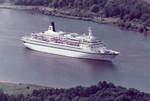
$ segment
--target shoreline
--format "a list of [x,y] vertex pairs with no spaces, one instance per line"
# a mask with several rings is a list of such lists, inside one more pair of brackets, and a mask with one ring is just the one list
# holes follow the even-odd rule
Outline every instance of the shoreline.
[[122,30],[125,30],[138,32],[142,33],[146,35],[150,35],[150,27],[146,27],[141,24],[133,22],[131,22],[120,20],[120,18],[113,18],[111,17],[107,18],[103,18],[95,16],[93,16],[85,17],[81,15],[82,16],[73,16],[71,15],[69,9],[68,11],[64,10],[49,8],[50,7],[36,6],[32,6],[18,5],[14,5],[10,3],[0,3],[0,8],[11,9],[27,10],[33,11],[39,13],[50,16],[53,16],[66,18],[79,20],[90,21],[100,24],[104,24],[113,25],[118,27]]
[[0,81],[0,90],[1,90],[5,93],[9,95],[15,95],[24,94],[25,95],[32,94],[33,90],[48,89],[55,88],[53,87],[49,87],[40,85],[32,84],[22,83],[7,81]]
[[40,86],[29,84],[15,84],[3,82],[4,83],[0,82],[0,99],[2,99],[2,101],[134,101],[149,101],[150,97],[150,95],[149,93],[145,93],[133,88],[127,88],[120,86],[114,85],[112,82],[108,83],[105,81],[101,82],[98,82],[97,84],[86,87],[82,86],[78,86],[71,88],[66,88],[68,89],[62,88],[52,88]]

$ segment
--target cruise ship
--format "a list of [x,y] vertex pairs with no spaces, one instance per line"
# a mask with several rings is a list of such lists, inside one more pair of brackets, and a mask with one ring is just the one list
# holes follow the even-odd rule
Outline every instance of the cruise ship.
[[91,59],[102,60],[111,60],[116,57],[119,53],[119,52],[111,50],[112,49],[107,49],[102,41],[93,36],[93,34],[91,28],[88,29],[88,34],[85,34],[81,35],[77,33],[73,33],[61,31],[56,31],[55,28],[54,22],[51,22],[51,24],[48,29],[47,31],[36,33],[31,33],[31,35],[27,36],[23,36],[22,38],[23,44],[24,42],[25,47],[29,48],[33,50],[59,55],[72,57],[81,58]]

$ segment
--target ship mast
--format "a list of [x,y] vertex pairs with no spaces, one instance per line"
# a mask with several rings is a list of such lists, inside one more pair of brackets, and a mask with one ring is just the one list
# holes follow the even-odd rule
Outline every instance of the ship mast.
[[90,39],[92,35],[93,37],[92,29],[91,31],[91,27],[89,27],[88,29],[89,35],[89,37]]

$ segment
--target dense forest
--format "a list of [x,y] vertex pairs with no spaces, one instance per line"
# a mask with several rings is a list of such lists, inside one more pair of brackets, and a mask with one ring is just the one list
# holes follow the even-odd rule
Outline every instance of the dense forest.
[[[53,8],[62,9],[72,9],[81,15],[86,16],[89,14],[95,14],[96,16],[105,17],[118,17],[123,20],[132,21],[130,20],[137,22],[137,21],[140,22],[146,26],[150,26],[150,4],[148,3],[144,0],[12,0],[13,3],[21,5],[40,5]],[[75,13],[74,11],[73,13]]]
[[[150,97],[150,94],[142,93],[144,92],[139,92],[138,90],[134,89],[128,89],[118,86],[113,85],[115,84],[103,82],[100,82],[96,85],[95,85],[88,87],[76,86],[78,87],[67,89],[55,89],[53,88],[49,89],[33,90],[32,94],[25,95],[21,94],[17,95],[11,95],[5,94],[1,89],[0,94],[0,101],[149,101]],[[29,87],[28,89],[30,89]]]

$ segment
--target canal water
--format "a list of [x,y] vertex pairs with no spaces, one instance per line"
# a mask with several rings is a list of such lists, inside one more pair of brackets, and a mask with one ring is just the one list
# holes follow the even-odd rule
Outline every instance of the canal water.
[[[76,20],[62,18],[42,15],[27,11],[16,10],[6,9],[0,9],[0,81],[9,81],[27,83],[42,85],[61,88],[66,88],[73,87],[79,85],[87,86],[98,83],[99,81],[103,81],[112,82],[119,85],[129,88],[136,88],[142,91],[150,92],[150,37],[136,32],[128,31],[124,31],[114,26],[94,23],[93,22]],[[20,40],[22,36],[26,35],[30,35],[31,32],[38,32],[47,30],[48,27],[51,21],[54,21],[56,25],[56,29],[65,31],[70,32],[87,33],[87,29],[89,26],[92,28],[94,35],[100,38],[108,47],[112,49],[120,52],[119,56],[111,62],[82,59],[80,59],[48,54],[30,50],[25,48]]]

